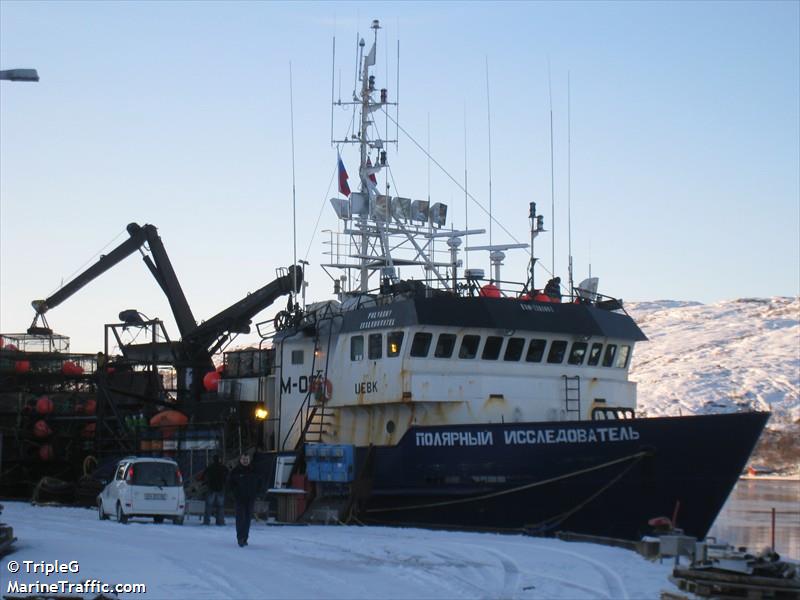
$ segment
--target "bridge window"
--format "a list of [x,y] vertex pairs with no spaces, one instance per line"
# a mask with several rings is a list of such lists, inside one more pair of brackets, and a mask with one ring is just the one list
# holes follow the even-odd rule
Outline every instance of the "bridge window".
[[572,365],[582,365],[586,354],[587,346],[587,342],[575,342],[572,346],[568,360],[568,363]]
[[627,367],[628,362],[630,355],[630,351],[631,347],[628,345],[621,345],[619,349],[619,353],[617,357],[616,364],[615,366],[618,368],[623,368]]
[[482,359],[489,360],[497,360],[499,356],[503,341],[503,338],[499,336],[488,336],[482,354]]
[[427,357],[430,347],[432,339],[432,334],[425,332],[419,332],[414,335],[410,352],[411,357]]
[[291,365],[300,365],[304,363],[304,350],[293,350],[291,353]]
[[375,334],[370,334],[368,337],[368,357],[370,360],[374,360],[382,358],[382,334],[379,333]]
[[351,361],[358,361],[363,360],[364,352],[364,340],[363,336],[359,335],[351,337],[351,347],[350,349]]
[[525,342],[524,338],[514,337],[510,338],[506,347],[504,358],[505,361],[518,361],[521,357]]
[[451,358],[454,348],[457,335],[444,333],[439,335],[435,349],[434,356],[438,358]]
[[548,355],[547,363],[558,364],[563,363],[564,356],[566,352],[567,342],[562,340],[557,340],[552,342]]
[[613,365],[617,347],[616,344],[607,344],[602,364],[605,367],[609,367]]
[[404,332],[400,331],[396,331],[394,332],[390,332],[387,336],[387,357],[395,357],[399,355],[402,344],[404,337]]
[[590,351],[588,360],[587,364],[590,366],[597,366],[599,362],[601,356],[603,347],[602,343],[593,343]]
[[541,362],[544,352],[546,344],[546,340],[542,339],[532,339],[529,345],[526,357],[526,362]]
[[462,340],[459,352],[459,358],[466,359],[473,359],[476,357],[480,341],[480,336],[472,335],[465,335]]

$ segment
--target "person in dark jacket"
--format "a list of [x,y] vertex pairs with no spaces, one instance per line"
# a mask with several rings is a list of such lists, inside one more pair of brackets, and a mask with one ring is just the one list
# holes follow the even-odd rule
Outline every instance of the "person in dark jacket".
[[544,294],[550,297],[554,301],[560,302],[562,297],[560,286],[561,281],[559,277],[554,277],[548,281],[544,289]]
[[261,478],[252,467],[249,455],[242,454],[239,463],[232,471],[229,478],[229,486],[235,500],[237,541],[240,547],[247,546],[254,504],[256,497],[261,490],[262,484]]
[[224,510],[225,490],[228,474],[227,468],[222,464],[219,455],[214,455],[212,462],[205,470],[204,478],[207,488],[205,506],[204,525],[210,525],[211,512],[214,511],[216,521],[216,525],[221,526],[225,524],[224,519]]

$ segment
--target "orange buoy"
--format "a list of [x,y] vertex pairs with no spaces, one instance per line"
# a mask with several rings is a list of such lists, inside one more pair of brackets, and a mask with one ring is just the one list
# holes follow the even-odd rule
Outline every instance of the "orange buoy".
[[165,410],[153,416],[150,420],[150,426],[161,430],[164,437],[171,437],[175,432],[177,427],[188,425],[188,417],[184,414],[175,410]]
[[552,300],[550,297],[545,294],[541,293],[534,295],[533,300],[539,302],[551,302]]
[[501,294],[500,290],[494,283],[489,283],[481,287],[479,295],[485,297],[496,298],[500,298]]
[[83,410],[86,415],[94,415],[96,411],[97,403],[94,398],[89,398],[84,406]]
[[48,425],[44,420],[38,420],[34,425],[33,430],[34,436],[40,439],[48,437],[52,432],[51,428]]
[[15,361],[14,369],[16,373],[21,374],[28,373],[30,370],[30,361],[26,360]]
[[518,297],[519,302],[520,301],[527,302],[532,300],[532,298],[530,294],[529,293],[525,293]]
[[87,423],[83,428],[81,432],[81,436],[85,438],[89,438],[94,437],[96,429],[96,423]]
[[212,371],[205,374],[203,378],[203,385],[206,391],[210,392],[217,391],[218,387],[219,380],[221,379],[220,373],[216,371]]
[[49,461],[53,459],[54,455],[53,447],[49,444],[44,444],[39,449],[39,458],[43,461]]
[[46,415],[52,413],[54,408],[52,400],[47,396],[42,396],[36,400],[36,412],[41,415]]

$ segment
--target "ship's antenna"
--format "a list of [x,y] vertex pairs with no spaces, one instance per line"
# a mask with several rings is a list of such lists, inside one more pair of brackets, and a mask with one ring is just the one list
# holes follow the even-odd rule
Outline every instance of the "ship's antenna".
[[553,130],[553,112],[551,76],[550,61],[548,56],[548,81],[549,97],[550,137],[551,171],[551,252],[552,256],[551,261],[551,276],[555,276],[555,223],[554,180],[554,153]]
[[[428,157],[427,162],[427,195],[428,207],[430,210],[430,202],[431,198],[430,191],[430,167],[431,163],[430,156],[430,112],[427,113],[427,153]],[[433,238],[431,238],[429,244],[428,252],[430,261],[433,262],[434,258],[433,253]],[[431,276],[430,269],[426,269],[426,286],[430,287],[430,278]],[[429,219],[428,224],[429,235],[432,233],[432,224]]]
[[427,199],[429,203],[431,198],[430,191],[430,167],[431,163],[430,156],[430,111],[427,114],[427,146],[426,148],[428,156],[427,161]]
[[568,203],[568,270],[570,297],[572,297],[574,288],[573,281],[573,259],[571,251],[571,111],[570,71],[568,71],[567,117],[568,133],[567,155],[568,161],[567,167]]
[[333,36],[333,53],[331,57],[331,146],[333,146],[333,97],[333,91],[336,81],[336,36]]
[[337,37],[333,36],[332,61],[331,88],[331,134],[330,136],[331,142],[332,147],[334,143],[334,97],[335,75],[335,60],[336,38]]
[[296,190],[295,167],[295,148],[294,133],[293,110],[293,91],[292,64],[290,60],[289,65],[290,116],[291,146],[292,172],[292,202],[293,236],[293,272],[294,278],[292,292],[293,301],[296,305],[297,283],[297,246],[296,223]]
[[[489,246],[493,246],[492,239],[493,223],[492,200],[492,160],[491,123],[490,97],[489,80],[488,55],[485,55],[485,62],[486,83],[487,105],[488,139],[488,157],[489,187]],[[490,264],[490,273],[491,271],[491,262]]]
[[400,62],[400,51],[399,28],[399,18],[398,20],[398,29],[397,52],[396,79],[395,102],[395,109],[396,113],[395,118],[396,129],[395,142],[395,150],[399,150],[399,125],[397,125],[399,122],[399,101],[400,97],[399,92]]
[[[469,206],[468,197],[469,199],[468,190],[468,182],[467,173],[468,169],[467,156],[467,128],[466,105],[466,100],[464,103],[464,189],[465,197],[464,195],[465,203],[465,231],[469,231],[468,220],[468,204]],[[469,253],[466,253],[466,269],[469,269]]]

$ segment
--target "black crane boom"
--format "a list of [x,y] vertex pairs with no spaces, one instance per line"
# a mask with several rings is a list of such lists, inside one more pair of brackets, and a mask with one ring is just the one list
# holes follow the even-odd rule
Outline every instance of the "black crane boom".
[[188,343],[195,347],[204,349],[213,355],[225,342],[230,334],[241,333],[248,333],[252,318],[261,311],[273,304],[279,297],[293,291],[298,292],[302,285],[304,275],[301,266],[291,265],[286,274],[279,277],[198,325],[195,330],[184,336],[183,341]]
[[197,327],[194,317],[155,226],[148,224],[142,226],[131,222],[126,228],[130,237],[109,253],[100,257],[98,261],[66,284],[46,299],[35,300],[31,303],[36,313],[34,320],[29,332],[48,332],[49,329],[36,328],[37,322],[46,312],[62,303],[86,285],[147,244],[153,257],[143,254],[144,261],[167,297],[181,335],[186,335]]

